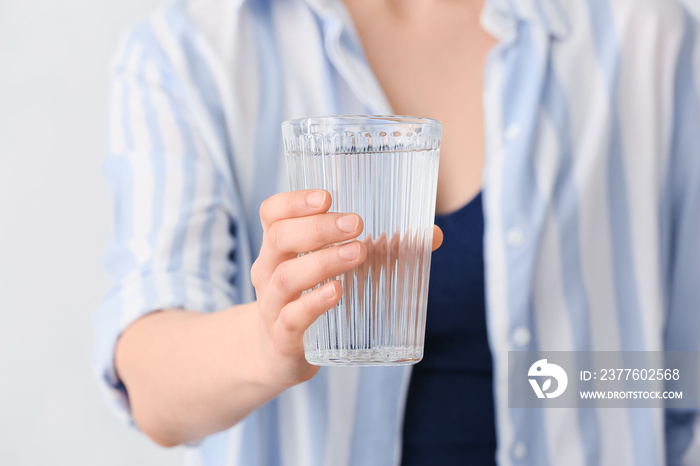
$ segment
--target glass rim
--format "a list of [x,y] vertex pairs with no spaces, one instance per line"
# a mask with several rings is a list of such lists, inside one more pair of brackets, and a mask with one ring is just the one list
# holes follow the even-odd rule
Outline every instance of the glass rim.
[[282,127],[302,128],[303,126],[320,125],[331,125],[344,122],[363,124],[361,123],[370,124],[421,125],[442,126],[442,122],[431,118],[406,115],[370,115],[353,114],[349,115],[336,115],[300,118],[282,122]]

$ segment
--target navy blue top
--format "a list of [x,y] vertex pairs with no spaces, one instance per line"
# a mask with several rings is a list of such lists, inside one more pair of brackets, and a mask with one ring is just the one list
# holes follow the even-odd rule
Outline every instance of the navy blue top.
[[483,245],[484,224],[481,193],[469,203],[451,214],[436,216],[436,224],[444,231],[444,243],[432,256],[428,303],[424,359],[414,367],[408,393],[403,430],[403,443],[402,466],[435,465],[482,465],[495,464],[496,439],[492,379],[492,362],[486,333]]

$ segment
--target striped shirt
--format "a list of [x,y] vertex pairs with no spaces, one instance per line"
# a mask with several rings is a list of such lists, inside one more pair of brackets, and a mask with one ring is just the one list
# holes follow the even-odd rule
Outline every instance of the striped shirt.
[[[700,435],[696,412],[643,409],[508,409],[508,350],[699,350],[700,332],[700,34],[693,20],[674,0],[487,0],[482,15],[482,26],[499,39],[486,64],[484,103],[486,147],[483,184],[488,335],[493,354],[499,465],[623,465],[700,464]],[[115,58],[106,175],[113,191],[116,221],[105,264],[116,282],[96,314],[95,373],[119,412],[129,420],[128,397],[113,367],[113,349],[119,333],[139,316],[158,309],[180,307],[209,313],[255,299],[248,272],[262,242],[258,210],[261,200],[287,188],[279,125],[283,120],[315,115],[392,113],[390,106],[366,60],[349,15],[339,0],[189,0],[163,8],[126,35]],[[288,390],[229,430],[210,436],[187,452],[190,465],[391,465],[399,463],[401,426],[410,368],[389,368],[323,368],[312,380]]]

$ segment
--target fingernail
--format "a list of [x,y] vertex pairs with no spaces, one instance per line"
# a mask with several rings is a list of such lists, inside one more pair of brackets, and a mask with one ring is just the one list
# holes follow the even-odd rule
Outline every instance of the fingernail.
[[339,217],[336,221],[337,227],[341,230],[345,232],[350,232],[354,231],[357,227],[359,223],[359,218],[355,214],[346,215]]
[[326,193],[323,191],[314,191],[307,196],[307,204],[312,207],[321,207],[325,201]]
[[340,248],[339,253],[340,257],[346,260],[353,260],[359,255],[360,249],[359,243],[354,242],[345,245]]
[[331,298],[335,295],[335,287],[333,283],[329,283],[324,285],[320,288],[319,292],[322,298],[326,299],[330,299]]

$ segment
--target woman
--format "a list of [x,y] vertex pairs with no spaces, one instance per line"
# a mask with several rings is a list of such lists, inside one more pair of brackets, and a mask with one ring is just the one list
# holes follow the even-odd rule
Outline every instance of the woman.
[[[196,442],[189,459],[198,464],[386,465],[391,464],[450,464],[693,464],[695,411],[508,409],[508,350],[697,350],[699,321],[695,286],[700,276],[700,135],[697,28],[681,8],[669,0],[572,2],[561,0],[412,1],[258,0],[205,0],[169,6],[131,31],[116,59],[110,154],[106,169],[116,195],[116,236],[107,262],[118,283],[98,312],[97,371],[145,433],[162,446]],[[305,363],[300,337],[314,319],[340,299],[337,283],[300,297],[301,290],[364,261],[364,248],[356,242],[297,259],[296,253],[357,236],[362,228],[361,218],[325,213],[331,201],[325,192],[286,192],[278,126],[282,120],[314,115],[393,113],[433,117],[445,122],[437,203],[438,222],[452,227],[444,245],[464,259],[434,263],[425,360],[414,368],[320,369]],[[472,355],[455,367],[430,358],[446,340],[444,328],[453,328]],[[464,278],[458,285],[444,286],[447,266]],[[444,419],[447,427],[439,436],[420,425],[440,426]]]

